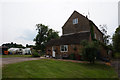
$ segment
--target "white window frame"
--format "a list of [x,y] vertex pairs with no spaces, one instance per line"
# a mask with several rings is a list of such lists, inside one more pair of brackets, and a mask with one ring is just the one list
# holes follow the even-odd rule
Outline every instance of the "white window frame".
[[[62,52],[68,52],[68,45],[62,45],[60,46],[60,51]],[[61,50],[62,48],[62,46],[64,46],[64,51]],[[65,51],[65,46],[67,50]]]
[[76,19],[73,19],[73,24],[78,24],[78,18],[74,18]]

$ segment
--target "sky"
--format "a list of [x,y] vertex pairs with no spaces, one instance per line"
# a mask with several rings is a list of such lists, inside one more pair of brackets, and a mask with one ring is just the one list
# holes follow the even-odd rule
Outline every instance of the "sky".
[[98,27],[100,29],[99,25],[107,24],[107,28],[108,34],[112,36],[114,33],[114,32],[118,26],[118,1],[120,0],[0,0],[0,45],[4,43],[8,43],[12,42],[25,45],[27,44],[34,45],[33,39],[34,39],[37,33],[35,25],[40,23],[48,26],[56,31],[60,31],[59,32],[60,37],[62,34],[62,27],[67,20],[73,12],[75,10],[84,15],[85,16],[89,14],[88,18],[94,22]]
[[120,0],[118,3],[118,25],[120,25]]

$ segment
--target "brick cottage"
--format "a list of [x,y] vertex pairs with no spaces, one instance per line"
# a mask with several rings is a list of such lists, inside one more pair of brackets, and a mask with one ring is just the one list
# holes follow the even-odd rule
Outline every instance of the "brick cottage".
[[[99,42],[103,42],[103,34],[93,22],[86,17],[82,15],[76,11],[75,10],[63,26],[62,29],[63,34],[59,39],[55,39],[50,41],[46,44],[46,54],[53,57],[58,58],[65,58],[69,57],[70,54],[75,54],[76,59],[80,59],[80,58],[82,54],[82,46],[80,44],[82,40],[88,40],[86,41],[90,42],[92,41],[91,36],[91,24],[93,27],[94,33],[94,37],[95,39],[101,41]],[[106,56],[106,50],[105,52],[104,48],[101,47],[100,54],[101,52],[101,56]]]

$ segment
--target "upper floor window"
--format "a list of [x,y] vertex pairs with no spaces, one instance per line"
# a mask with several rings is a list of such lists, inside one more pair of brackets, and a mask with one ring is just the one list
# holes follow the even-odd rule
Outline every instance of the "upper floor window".
[[73,19],[73,24],[78,24],[78,18],[74,18],[76,19]]
[[63,52],[68,52],[68,45],[61,45],[60,47],[60,51]]

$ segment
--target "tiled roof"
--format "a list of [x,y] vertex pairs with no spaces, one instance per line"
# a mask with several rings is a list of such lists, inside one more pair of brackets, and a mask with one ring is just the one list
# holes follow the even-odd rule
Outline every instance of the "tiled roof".
[[83,40],[89,40],[90,32],[80,32],[82,33],[77,33],[68,35],[64,35],[59,38],[60,39],[55,39],[50,41],[45,45],[47,46],[52,46],[63,45],[76,44],[81,44],[79,43]]

